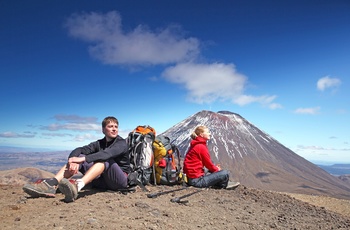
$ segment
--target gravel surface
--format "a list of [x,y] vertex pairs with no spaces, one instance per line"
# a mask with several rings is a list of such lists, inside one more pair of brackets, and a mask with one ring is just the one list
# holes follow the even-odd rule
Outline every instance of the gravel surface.
[[193,187],[148,199],[147,194],[181,188],[177,186],[173,187],[163,186],[148,186],[149,192],[145,192],[138,189],[134,193],[123,194],[118,192],[102,191],[90,189],[83,190],[76,201],[72,203],[64,203],[62,194],[58,193],[55,198],[30,198],[22,190],[21,186],[1,185],[0,190],[0,229],[119,229],[231,229],[346,229],[350,229],[350,204],[348,200],[341,200],[328,197],[293,194],[285,194],[248,188],[242,185],[235,190],[219,190],[209,189],[203,190],[183,199],[186,203],[173,203],[171,199],[194,192],[199,191]]

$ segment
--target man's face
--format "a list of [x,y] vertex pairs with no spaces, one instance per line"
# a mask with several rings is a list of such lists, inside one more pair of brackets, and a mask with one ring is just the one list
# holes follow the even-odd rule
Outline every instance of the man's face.
[[114,122],[111,122],[107,124],[103,129],[103,133],[105,134],[107,141],[111,140],[117,137],[118,133],[118,124]]

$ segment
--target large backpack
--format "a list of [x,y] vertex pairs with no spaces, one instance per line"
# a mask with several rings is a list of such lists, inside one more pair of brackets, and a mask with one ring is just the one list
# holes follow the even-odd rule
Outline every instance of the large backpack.
[[156,184],[165,185],[174,185],[182,183],[181,162],[180,153],[177,147],[173,143],[172,145],[169,137],[159,135],[155,139],[153,143],[154,153],[155,176]]
[[156,133],[155,129],[150,126],[146,125],[142,126],[141,125],[136,127],[133,131],[129,133],[127,140],[129,148],[130,164],[131,168],[131,172],[128,177],[128,182],[129,186],[133,186],[138,185],[142,186],[149,184],[152,175],[154,158],[153,151],[153,142],[155,138]]

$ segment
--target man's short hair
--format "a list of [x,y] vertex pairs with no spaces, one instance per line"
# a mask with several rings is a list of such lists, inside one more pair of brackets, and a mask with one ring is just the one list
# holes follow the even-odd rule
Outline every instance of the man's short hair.
[[119,127],[119,123],[117,119],[118,118],[112,117],[114,116],[109,116],[105,118],[104,119],[102,122],[102,127],[105,128],[108,124],[112,122],[117,124]]

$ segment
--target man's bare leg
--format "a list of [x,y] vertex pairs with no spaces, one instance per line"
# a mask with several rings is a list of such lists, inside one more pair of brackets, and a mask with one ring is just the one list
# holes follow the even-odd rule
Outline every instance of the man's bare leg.
[[103,172],[105,168],[105,164],[102,162],[97,162],[88,170],[82,178],[82,182],[83,181],[85,185],[89,183],[103,173]]
[[67,165],[63,166],[59,171],[54,177],[55,178],[56,178],[59,183],[63,178],[69,178],[73,176],[74,174],[69,171],[67,167]]

